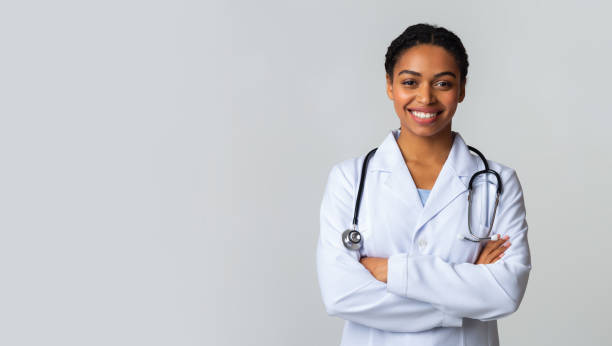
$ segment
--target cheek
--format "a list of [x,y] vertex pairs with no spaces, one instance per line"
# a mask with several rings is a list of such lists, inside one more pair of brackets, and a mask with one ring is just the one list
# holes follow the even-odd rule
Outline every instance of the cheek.
[[397,109],[398,108],[402,108],[406,105],[411,102],[411,101],[414,97],[414,93],[409,92],[401,90],[397,91],[394,95],[394,103]]
[[440,96],[438,100],[442,103],[449,109],[453,109],[457,107],[458,101],[459,93],[455,92],[450,92]]

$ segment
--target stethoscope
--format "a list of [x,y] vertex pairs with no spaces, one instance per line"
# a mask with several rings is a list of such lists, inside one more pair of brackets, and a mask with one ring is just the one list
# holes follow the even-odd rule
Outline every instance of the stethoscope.
[[[488,240],[497,241],[501,235],[497,234],[489,236],[493,227],[500,196],[502,192],[502,182],[500,176],[496,171],[489,168],[486,158],[480,151],[475,148],[468,145],[468,149],[477,154],[483,162],[485,169],[484,169],[473,174],[468,185],[468,226],[469,234],[459,234],[457,238],[474,242],[479,242]],[[472,206],[472,189],[473,183],[478,176],[484,174],[489,174],[493,174],[497,180],[496,198],[491,222],[486,237],[480,237],[474,234],[471,228],[471,215],[470,211]],[[342,241],[345,247],[350,250],[358,250],[362,248],[363,244],[363,239],[361,234],[358,230],[358,217],[363,190],[367,169],[367,164],[378,148],[374,148],[367,154],[363,163],[355,207],[352,227],[346,230],[342,234]]]

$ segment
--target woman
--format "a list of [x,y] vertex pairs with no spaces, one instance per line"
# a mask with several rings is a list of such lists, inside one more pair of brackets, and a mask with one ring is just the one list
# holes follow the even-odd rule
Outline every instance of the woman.
[[[491,160],[487,161],[490,168],[498,172],[502,182],[502,190],[494,220],[481,221],[480,227],[471,227],[477,236],[500,235],[500,240],[474,243],[456,236],[468,234],[468,187],[471,176],[484,168],[483,160],[471,154],[461,136],[450,128],[458,104],[464,99],[468,66],[467,55],[459,37],[446,29],[425,24],[409,26],[388,48],[385,64],[388,96],[393,102],[400,124],[400,129],[391,131],[368,163],[359,212],[358,229],[364,242],[359,250],[352,250],[343,245],[342,233],[351,226],[365,154],[336,164],[330,172],[321,207],[321,226],[317,252],[317,269],[323,301],[328,314],[346,319],[341,345],[499,345],[496,320],[517,310],[525,291],[531,266],[522,189],[514,170]],[[489,215],[490,205],[495,199],[495,189],[483,188],[479,194],[486,203],[473,203],[477,216]]]

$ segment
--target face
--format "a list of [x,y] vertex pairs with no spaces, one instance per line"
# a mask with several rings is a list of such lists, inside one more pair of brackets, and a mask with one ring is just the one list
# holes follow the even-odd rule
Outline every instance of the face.
[[410,48],[403,53],[397,61],[393,71],[394,77],[392,82],[387,74],[387,95],[393,101],[395,110],[400,120],[402,131],[407,131],[416,136],[427,137],[450,132],[451,121],[458,104],[463,101],[465,94],[465,83],[461,82],[459,69],[452,55],[443,48],[435,45],[427,44],[421,44]]

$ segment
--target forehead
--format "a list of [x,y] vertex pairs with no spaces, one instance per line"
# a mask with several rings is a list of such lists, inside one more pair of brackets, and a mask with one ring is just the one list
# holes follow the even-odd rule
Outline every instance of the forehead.
[[458,77],[459,75],[459,69],[453,56],[442,47],[430,44],[420,44],[404,51],[398,59],[394,68],[394,74],[396,75],[403,70],[409,70],[421,73],[425,76],[429,75],[433,75],[440,72],[448,71],[455,72]]

